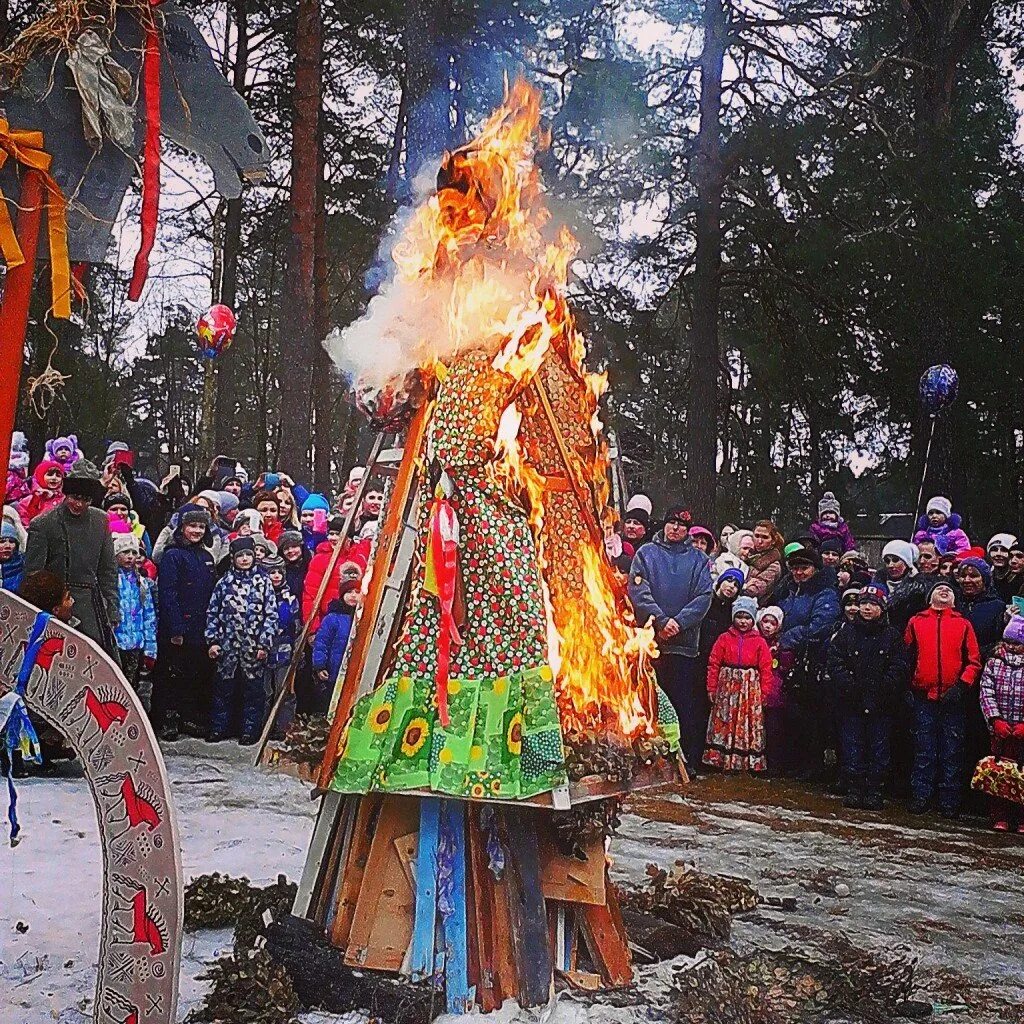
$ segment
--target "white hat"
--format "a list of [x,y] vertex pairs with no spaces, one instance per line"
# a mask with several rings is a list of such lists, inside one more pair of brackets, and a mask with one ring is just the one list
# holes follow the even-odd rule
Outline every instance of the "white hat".
[[997,545],[1010,549],[1017,541],[1016,536],[1006,533],[997,533],[989,540],[986,548],[986,552],[990,552],[993,547]]
[[653,506],[650,498],[643,494],[636,494],[629,499],[626,510],[628,512],[638,508],[644,510],[650,516],[653,512]]
[[882,553],[883,558],[887,555],[894,555],[904,562],[910,568],[915,568],[919,555],[919,550],[915,544],[905,541],[896,539],[889,542],[884,546]]
[[758,611],[756,617],[756,624],[760,625],[761,620],[766,617],[774,617],[781,627],[784,620],[784,612],[779,606],[768,606]]
[[131,551],[137,554],[140,550],[139,539],[132,533],[120,533],[113,535],[113,547],[115,556],[125,552]]
[[947,519],[951,516],[953,507],[950,499],[940,496],[935,496],[930,499],[926,507],[926,514],[933,511],[937,511],[943,514]]
[[353,484],[358,483],[366,473],[366,466],[354,466],[350,471],[348,475],[348,483]]

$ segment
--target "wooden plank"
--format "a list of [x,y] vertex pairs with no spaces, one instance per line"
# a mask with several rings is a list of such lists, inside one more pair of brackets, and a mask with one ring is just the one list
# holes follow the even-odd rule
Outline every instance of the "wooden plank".
[[447,1011],[451,1014],[467,1014],[472,1008],[474,997],[468,983],[467,890],[466,849],[466,805],[459,801],[445,800],[442,806],[443,829],[451,840],[452,901],[454,906],[453,912],[442,920],[445,948],[445,980]]
[[550,998],[553,981],[553,963],[548,935],[546,911],[542,887],[535,817],[530,811],[504,810],[503,814],[507,830],[504,840],[507,851],[512,934],[519,979],[519,1002],[522,1007],[544,1006]]
[[358,806],[358,799],[350,796],[345,801],[343,813],[339,817],[338,830],[343,839],[333,878],[321,881],[320,887],[327,890],[328,894],[323,923],[324,933],[330,933],[338,908],[338,896],[344,880],[344,867],[347,862],[352,841]]
[[389,579],[392,559],[405,519],[406,509],[416,476],[416,465],[425,436],[428,422],[429,402],[415,413],[408,429],[402,461],[377,543],[372,574],[360,617],[360,627],[352,638],[352,652],[341,688],[318,780],[319,787],[327,789],[336,768],[341,736],[362,685],[364,669],[376,672],[378,666],[368,665],[367,657],[386,583]]
[[296,916],[306,918],[314,890],[321,873],[324,853],[331,835],[337,823],[343,804],[342,794],[328,792],[321,799],[314,829],[294,903],[292,913]]
[[601,905],[606,904],[606,863],[604,838],[600,834],[589,839],[583,844],[584,860],[563,854],[551,831],[545,828],[539,831],[539,836],[542,884],[545,897],[550,900]]
[[418,848],[413,941],[410,967],[412,979],[417,982],[433,976],[434,964],[437,881],[437,850],[440,816],[440,800],[434,797],[420,800],[420,823]]
[[335,911],[329,936],[332,945],[342,950],[347,947],[353,918],[365,871],[366,864],[373,838],[374,824],[381,805],[381,796],[374,794],[360,797],[347,857],[342,874],[342,884],[337,896]]
[[584,936],[595,965],[599,969],[607,984],[620,988],[632,982],[631,957],[625,928],[613,889],[608,885],[608,901],[605,906],[581,905],[578,911]]
[[323,859],[322,873],[314,892],[314,897],[311,903],[310,912],[311,919],[321,927],[325,926],[330,911],[329,900],[334,899],[341,872],[341,858],[346,838],[346,830],[341,816],[339,816],[334,825]]
[[[418,809],[415,801],[396,796],[385,796],[373,835],[353,918],[344,962],[352,966],[379,967],[397,971],[400,967],[411,936],[414,895],[406,883],[403,869],[395,846],[395,840],[415,829]],[[408,923],[402,915],[403,901],[408,905]]]
[[[496,886],[494,877],[489,868],[485,836],[480,821],[481,807],[470,804],[468,818],[469,863],[471,880],[472,931],[479,970],[475,980],[478,1004],[483,1012],[492,1012],[500,1007],[505,996],[515,996],[519,990],[511,955],[511,938],[507,923],[507,902],[502,898],[503,915],[496,905]],[[505,942],[499,947],[498,937],[503,931]]]

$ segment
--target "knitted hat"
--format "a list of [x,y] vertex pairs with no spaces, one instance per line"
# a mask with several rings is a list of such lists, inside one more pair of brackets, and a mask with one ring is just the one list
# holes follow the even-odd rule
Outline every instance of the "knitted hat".
[[139,540],[133,533],[120,533],[113,536],[113,547],[115,556],[127,552],[138,553],[140,549]]
[[1017,538],[1013,535],[1006,533],[996,533],[989,541],[986,547],[986,553],[990,552],[994,546],[1001,546],[1009,550],[1017,543]]
[[842,554],[843,550],[843,543],[838,537],[827,537],[820,543],[820,553],[831,552]]
[[280,535],[278,543],[278,551],[281,552],[291,547],[302,547],[304,543],[301,532],[289,530],[284,532]]
[[859,593],[859,598],[862,603],[866,601],[874,603],[878,605],[884,610],[888,607],[889,599],[889,591],[884,583],[876,582],[872,582],[863,587]]
[[317,493],[311,493],[302,504],[300,511],[305,512],[321,510],[327,513],[331,509],[327,499],[324,495]]
[[950,499],[940,496],[934,496],[928,502],[926,508],[926,514],[936,510],[948,518],[952,515],[952,503]]
[[233,526],[236,531],[240,528],[243,523],[248,523],[251,531],[255,533],[262,532],[262,519],[259,513],[255,509],[249,508],[240,511],[234,519]]
[[250,540],[254,543],[254,548],[264,550],[266,553],[265,557],[274,557],[278,555],[279,551],[277,545],[271,540],[261,533],[256,533],[247,538],[238,538]]
[[730,581],[734,582],[738,588],[742,588],[745,582],[745,578],[742,571],[736,568],[729,568],[722,572],[715,584],[716,592],[723,582]]
[[344,529],[345,525],[345,521],[343,517],[339,516],[333,516],[330,520],[328,526],[329,532],[341,533]]
[[955,595],[957,591],[953,581],[946,577],[940,577],[932,582],[927,591],[927,599],[930,605],[932,596],[939,587],[946,587],[952,591]]
[[200,524],[207,528],[211,526],[211,518],[209,512],[204,508],[191,504],[185,504],[179,510],[179,526],[183,527],[192,524]]
[[646,512],[649,519],[653,511],[653,506],[650,498],[643,494],[636,494],[629,499],[626,510],[627,513],[639,510]]
[[756,618],[758,607],[756,599],[748,596],[739,596],[734,600],[731,613],[733,621],[740,614],[748,614],[752,619]]
[[650,528],[650,515],[642,508],[638,507],[627,511],[624,517],[624,521],[633,520],[640,523],[646,530]]
[[666,514],[666,520],[678,519],[688,527],[692,524],[692,514],[690,510],[686,505],[679,503],[675,503],[670,505]]
[[824,493],[818,504],[818,516],[820,520],[823,515],[830,512],[835,514],[837,518],[840,516],[841,507],[833,492],[829,491]]
[[0,529],[0,539],[5,540],[13,540],[20,551],[21,545],[21,539],[18,531],[13,523],[4,520]]
[[231,541],[229,547],[229,553],[232,557],[245,552],[255,553],[256,544],[255,539],[251,536],[239,537]]
[[883,548],[882,553],[883,560],[888,555],[895,556],[904,562],[911,569],[916,565],[919,555],[916,544],[897,539],[889,541]]
[[209,502],[219,509],[220,507],[220,492],[210,489],[205,489],[199,493],[198,497],[208,500]]
[[65,478],[63,484],[63,492],[65,496],[72,496],[90,500],[95,504],[101,502],[104,496],[104,488],[100,480],[100,475],[95,465],[84,459],[80,459],[72,468]]
[[1024,644],[1024,616],[1013,614],[1003,630],[1003,639],[1009,642],[1020,644]]
[[797,549],[786,555],[787,565],[791,566],[802,564],[809,564],[820,569],[822,565],[820,553],[814,547],[807,545],[800,545]]
[[984,558],[972,554],[971,556],[957,560],[957,572],[964,567],[972,567],[978,571],[984,580],[987,587],[991,582],[992,572],[992,568]]
[[24,473],[28,470],[30,459],[27,439],[24,432],[15,430],[12,435],[11,450],[9,460],[10,468]]
[[105,496],[102,502],[102,508],[107,511],[116,506],[123,506],[130,510],[133,510],[133,504],[129,494],[122,492],[114,492]]
[[1024,554],[1024,541],[1016,540],[1010,547],[1010,553],[1019,553]]
[[775,618],[781,628],[784,618],[784,614],[782,609],[777,606],[768,606],[758,610],[755,621],[758,626],[764,618],[769,617]]
[[743,529],[738,529],[730,535],[727,544],[729,552],[735,556],[740,558],[740,551],[744,540],[747,539],[753,540],[753,535],[751,531]]
[[275,555],[264,559],[262,564],[264,571],[268,573],[275,570],[284,572],[286,568],[285,560],[279,555]]
[[842,591],[840,602],[843,607],[847,605],[850,598],[854,599],[854,602],[859,603],[862,585],[853,585],[851,580],[851,585]]
[[239,504],[239,500],[237,496],[227,491],[220,490],[216,492],[221,515],[226,516],[237,509]]
[[862,553],[855,550],[844,552],[840,559],[840,566],[849,565],[856,567],[867,568],[868,564],[866,556]]

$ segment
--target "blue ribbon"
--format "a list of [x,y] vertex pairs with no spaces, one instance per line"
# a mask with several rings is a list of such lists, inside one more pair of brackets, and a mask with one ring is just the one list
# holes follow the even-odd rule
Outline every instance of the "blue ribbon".
[[22,696],[26,691],[31,672],[35,665],[44,637],[45,629],[51,618],[50,613],[40,612],[36,618],[31,631],[25,653],[16,682],[15,691]]

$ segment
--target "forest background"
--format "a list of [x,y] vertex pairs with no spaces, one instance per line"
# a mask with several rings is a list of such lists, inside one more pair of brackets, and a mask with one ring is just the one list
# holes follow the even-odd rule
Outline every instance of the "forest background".
[[[500,100],[505,77],[523,73],[542,88],[553,144],[541,159],[552,206],[582,242],[572,291],[595,367],[607,368],[612,386],[605,419],[616,433],[631,485],[662,499],[682,493],[706,523],[774,514],[788,527],[807,520],[822,489],[836,490],[847,514],[913,510],[929,427],[916,386],[926,366],[947,361],[960,373],[960,398],[938,422],[927,489],[948,492],[977,532],[1024,524],[1024,394],[1020,386],[1024,332],[1024,10],[1009,0],[421,0],[178,0],[203,28],[228,77],[248,101],[273,147],[273,174],[235,201],[219,200],[204,169],[175,151],[165,154],[165,201],[151,285],[140,307],[126,301],[126,283],[138,215],[137,189],[124,211],[119,250],[88,276],[88,308],[69,325],[45,325],[40,307],[30,327],[25,379],[52,365],[68,378],[43,409],[26,394],[19,420],[37,454],[45,437],[76,430],[87,453],[115,437],[129,441],[153,473],[179,462],[188,474],[217,451],[234,454],[256,471],[270,465],[327,488],[365,452],[369,436],[320,343],[329,330],[355,321],[386,274],[389,224],[411,197],[417,172],[462,140]],[[203,366],[195,345],[195,322],[212,299],[233,306],[240,322],[234,346],[215,363],[215,415],[203,423]],[[0,46],[45,7],[41,0],[0,0]]]

